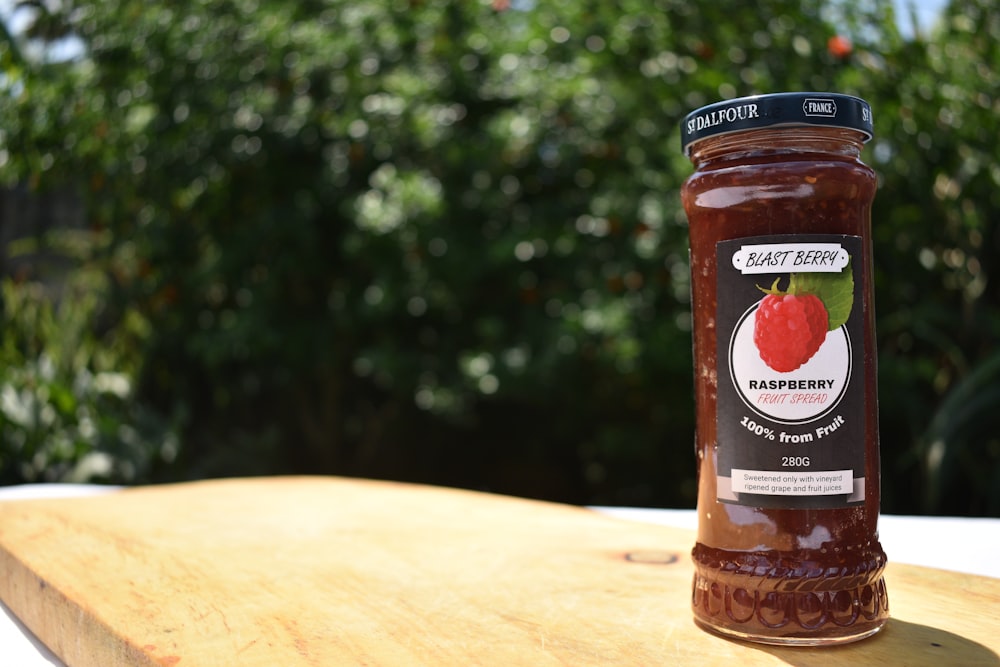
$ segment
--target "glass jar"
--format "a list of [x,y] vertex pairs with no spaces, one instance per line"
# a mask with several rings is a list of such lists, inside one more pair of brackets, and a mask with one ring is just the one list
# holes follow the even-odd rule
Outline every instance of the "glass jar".
[[729,100],[694,111],[682,123],[682,146],[696,169],[682,186],[682,201],[689,221],[694,334],[699,520],[692,602],[695,622],[714,633],[770,644],[815,645],[843,643],[874,635],[888,619],[888,601],[883,576],[886,559],[876,533],[880,499],[875,337],[870,213],[877,177],[860,159],[862,147],[873,136],[870,105],[852,96],[822,93],[784,93]]

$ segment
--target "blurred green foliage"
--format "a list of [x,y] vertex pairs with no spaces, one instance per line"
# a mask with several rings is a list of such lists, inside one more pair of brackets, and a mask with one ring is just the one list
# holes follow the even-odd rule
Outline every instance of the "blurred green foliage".
[[[176,455],[179,439],[175,423],[162,418],[159,413],[133,400],[133,378],[138,351],[131,349],[139,333],[134,318],[127,318],[101,336],[93,325],[100,319],[103,273],[88,266],[73,272],[72,279],[62,283],[58,297],[40,282],[16,283],[7,279],[0,283],[0,302],[3,306],[4,334],[0,342],[0,453],[0,484],[22,481],[131,481],[146,478],[159,461],[168,462]],[[73,239],[66,236],[48,244],[72,254]]]
[[[784,1],[702,3],[659,1],[233,0],[151,4],[138,0],[68,0],[35,7],[26,33],[0,41],[0,179],[38,192],[73,184],[85,202],[89,253],[71,281],[80,298],[50,297],[47,319],[70,318],[81,338],[66,359],[63,381],[118,372],[129,389],[127,398],[107,407],[95,393],[81,399],[98,414],[143,438],[83,442],[49,460],[9,434],[18,424],[0,410],[0,473],[6,481],[73,475],[84,458],[100,451],[108,479],[143,481],[298,471],[409,479],[575,502],[691,506],[695,493],[687,230],[677,191],[691,167],[679,153],[677,123],[688,110],[721,98],[782,90],[836,90],[865,96],[875,108],[877,136],[866,156],[882,178],[875,213],[885,510],[900,512],[1000,513],[998,399],[993,347],[1000,329],[997,276],[1000,165],[997,132],[1000,21],[989,0],[955,0],[935,31],[902,39],[889,2]],[[5,284],[3,385],[49,405],[57,399],[23,378],[59,348],[60,327],[26,337],[37,318],[25,304],[46,302],[44,276],[30,274]],[[971,394],[978,409],[952,410]]]

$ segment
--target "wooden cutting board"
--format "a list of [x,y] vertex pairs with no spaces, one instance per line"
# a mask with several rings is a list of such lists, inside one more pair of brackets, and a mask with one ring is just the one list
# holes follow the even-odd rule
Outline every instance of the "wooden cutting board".
[[134,489],[83,499],[29,500],[0,503],[0,598],[36,635],[71,667],[130,665],[224,666],[457,665],[699,665],[927,665],[1000,665],[1000,580],[891,564],[887,575],[893,618],[879,636],[844,647],[817,649],[764,647],[717,638],[696,628],[689,614],[692,532],[624,521],[574,507],[452,489],[339,478],[279,477],[201,482]]

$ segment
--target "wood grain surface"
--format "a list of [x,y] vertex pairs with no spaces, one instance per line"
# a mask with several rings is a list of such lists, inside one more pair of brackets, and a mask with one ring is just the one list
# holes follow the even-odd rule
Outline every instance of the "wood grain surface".
[[0,503],[0,598],[69,667],[107,667],[114,665],[240,666],[357,665],[700,665],[815,665],[1000,666],[1000,580],[891,564],[887,576],[893,618],[879,635],[855,644],[832,648],[777,648],[720,639],[696,628],[689,613],[693,532],[610,518],[582,508],[445,488],[325,477],[271,477],[144,487],[83,499],[28,500]]

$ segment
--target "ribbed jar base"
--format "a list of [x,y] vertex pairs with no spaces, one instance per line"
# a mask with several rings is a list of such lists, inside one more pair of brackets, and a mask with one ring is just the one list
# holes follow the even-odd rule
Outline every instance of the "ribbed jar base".
[[883,576],[885,558],[880,548],[850,562],[822,563],[785,554],[764,552],[732,554],[732,558],[724,558],[724,552],[697,545],[693,554],[696,568],[693,585],[692,606],[696,623],[703,629],[726,636],[765,644],[814,646],[846,643],[860,640],[877,633],[889,617],[888,597]]

